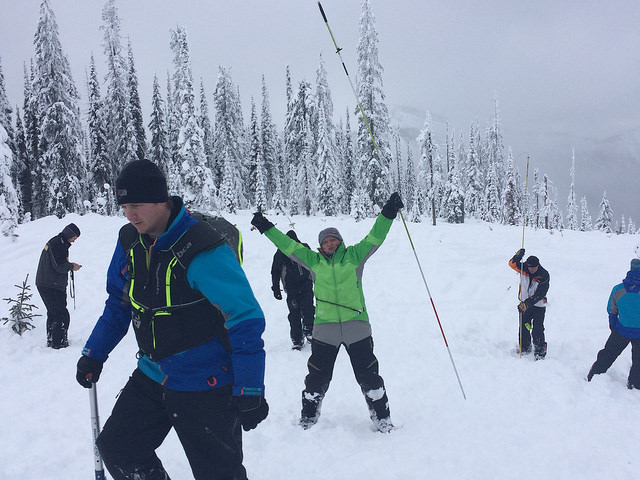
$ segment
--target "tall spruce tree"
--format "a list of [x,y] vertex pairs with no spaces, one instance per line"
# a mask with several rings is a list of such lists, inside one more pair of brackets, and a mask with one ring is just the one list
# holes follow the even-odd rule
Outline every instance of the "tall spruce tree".
[[200,82],[200,109],[198,123],[203,133],[203,144],[206,160],[206,165],[210,168],[211,172],[214,172],[214,161],[213,157],[214,145],[214,139],[210,116],[209,113],[209,108],[204,86],[202,79]]
[[229,71],[219,66],[219,73],[214,96],[215,121],[214,125],[215,137],[214,156],[217,162],[221,167],[221,180],[219,196],[220,207],[232,213],[239,208],[244,208],[248,204],[245,194],[245,180],[248,174],[244,161],[246,148],[244,139],[245,135],[239,96],[233,82]]
[[16,153],[15,148],[14,128],[12,122],[12,108],[7,96],[3,71],[2,68],[1,56],[0,59],[0,123],[4,128],[8,138],[8,144],[14,154]]
[[580,231],[589,231],[593,230],[592,219],[589,213],[587,203],[586,197],[582,196],[580,204],[581,204],[581,214]]
[[18,202],[18,196],[14,187],[10,174],[12,168],[13,158],[13,154],[9,145],[10,140],[6,131],[2,125],[0,125],[0,233],[4,236],[14,236],[17,225],[19,205]]
[[569,193],[567,203],[567,212],[566,216],[567,222],[567,228],[570,230],[578,230],[579,227],[577,211],[578,206],[576,201],[575,188],[575,150],[573,150],[572,155],[572,159],[570,171],[570,177],[571,181]]
[[344,198],[343,176],[340,168],[335,141],[335,128],[332,120],[333,112],[333,104],[326,76],[326,72],[323,59],[321,54],[319,65],[317,69],[316,88],[316,105],[317,105],[315,158],[317,159],[317,177],[316,194],[317,210],[327,215],[333,216],[340,213],[340,199]]
[[38,190],[34,192],[34,218],[53,214],[61,217],[70,212],[82,212],[85,193],[81,180],[86,170],[86,165],[83,148],[83,132],[80,119],[79,95],[71,74],[70,65],[60,42],[57,22],[48,0],[43,0],[40,9],[40,17],[34,38],[35,52],[35,74],[31,93],[35,96],[37,118],[40,135],[38,139],[38,162],[34,173],[39,176]]
[[301,80],[296,93],[291,100],[288,110],[285,125],[285,157],[288,163],[290,183],[289,188],[289,208],[292,215],[304,212],[310,215],[312,206],[315,201],[314,195],[315,191],[313,182],[315,178],[314,145],[313,122],[316,115],[316,107],[310,85],[307,81]]
[[93,55],[91,55],[88,82],[88,100],[89,104],[87,118],[88,124],[89,156],[88,161],[92,178],[89,187],[89,199],[92,203],[92,208],[99,213],[110,215],[117,211],[117,207],[113,193],[116,178],[118,173],[113,162],[109,158],[107,150],[108,141],[104,115],[105,109],[101,95],[99,82]]
[[504,189],[503,198],[503,203],[504,209],[502,217],[507,225],[515,225],[519,223],[521,212],[518,194],[518,185],[514,163],[511,151],[509,150],[507,164],[507,176]]
[[207,163],[204,146],[204,133],[199,124],[196,109],[190,56],[186,28],[180,26],[171,31],[171,40],[170,45],[173,52],[174,71],[173,76],[173,100],[176,110],[180,114],[176,117],[177,121],[178,139],[176,164],[180,166],[180,175],[183,179],[182,183],[183,187],[182,194],[186,207],[195,207],[208,211],[214,209],[216,189],[213,174]]
[[469,145],[467,153],[466,170],[465,176],[466,180],[465,184],[465,211],[467,215],[478,219],[482,218],[482,209],[485,185],[484,181],[485,175],[481,164],[480,153],[480,146],[478,142],[479,134],[479,127],[476,121],[470,125],[469,141]]
[[144,126],[144,121],[138,87],[138,80],[132,46],[130,40],[128,43],[128,62],[127,88],[129,96],[129,109],[131,113],[131,120],[135,134],[137,147],[136,154],[139,159],[144,159],[146,154],[147,147],[146,136],[146,132]]
[[262,79],[260,125],[261,140],[260,145],[263,163],[265,168],[267,201],[277,210],[283,211],[284,207],[282,189],[282,171],[279,153],[279,141],[276,126],[272,118],[269,96],[264,75],[262,75]]
[[26,137],[24,127],[19,110],[16,106],[15,146],[16,150],[13,166],[13,171],[12,176],[17,193],[19,202],[19,216],[18,221],[22,223],[30,220],[32,208],[32,197],[33,181],[30,160],[28,153]]
[[[165,104],[161,94],[157,75],[154,75],[152,94],[152,107],[150,120],[148,126],[150,134],[150,143],[148,153],[148,158],[157,164],[169,179],[170,169],[170,153],[168,143],[168,136],[166,120]],[[178,190],[173,190],[174,184],[169,187],[173,192]]]
[[120,20],[114,0],[106,0],[102,13],[102,21],[103,45],[106,63],[106,74],[105,78],[106,92],[104,98],[104,119],[106,130],[107,147],[106,145],[107,158],[111,165],[108,170],[114,172],[119,172],[123,165],[138,158],[138,141],[134,124],[130,101],[131,95],[128,87],[129,75],[129,66],[123,52],[120,30]]
[[375,26],[375,19],[371,6],[370,0],[362,0],[359,30],[359,41],[357,47],[358,70],[356,90],[362,109],[356,108],[356,116],[358,124],[357,136],[356,159],[360,166],[369,200],[373,204],[382,205],[391,192],[390,164],[391,160],[390,140],[391,136],[389,115],[385,100],[382,75],[383,69],[379,61],[378,48],[378,36]]
[[418,165],[417,180],[416,187],[419,193],[418,200],[419,203],[418,208],[421,214],[430,213],[432,221],[432,225],[436,226],[436,219],[439,213],[437,206],[438,201],[442,188],[442,182],[440,160],[438,152],[438,146],[434,143],[431,130],[431,115],[427,111],[424,125],[417,139],[420,151],[420,157]]
[[606,233],[613,233],[613,211],[611,207],[605,191],[604,191],[602,199],[600,203],[600,211],[594,225],[594,229],[602,231]]

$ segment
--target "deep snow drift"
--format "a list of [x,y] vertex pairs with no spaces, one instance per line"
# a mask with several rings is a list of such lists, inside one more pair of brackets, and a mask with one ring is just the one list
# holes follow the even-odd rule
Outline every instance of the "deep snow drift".
[[[583,379],[609,333],[605,306],[612,286],[623,279],[639,241],[638,236],[526,230],[526,254],[536,254],[551,274],[546,330],[549,352],[544,362],[512,355],[517,343],[517,276],[506,263],[521,244],[523,228],[492,225],[471,221],[463,225],[407,224],[468,399],[464,401],[402,222],[396,220],[386,241],[365,266],[364,285],[382,377],[386,383],[395,431],[385,435],[371,431],[365,402],[353,377],[346,353],[341,351],[318,425],[305,432],[296,425],[309,350],[290,351],[286,303],[274,300],[270,288],[270,266],[275,247],[250,226],[251,213],[245,212],[226,216],[242,229],[245,241],[245,270],[266,315],[267,398],[271,408],[269,417],[255,430],[245,434],[245,464],[251,479],[361,479],[366,480],[415,479],[638,479],[640,434],[637,427],[640,392],[625,388],[631,353],[627,349],[610,370],[589,383]],[[75,366],[83,345],[103,307],[105,275],[119,229],[125,218],[71,215],[61,220],[50,217],[19,226],[17,239],[0,238],[0,298],[14,297],[27,272],[39,313],[46,313],[34,285],[37,262],[43,244],[72,220],[83,232],[70,251],[70,259],[84,266],[76,275],[76,309],[69,298],[71,317],[70,348],[57,351],[46,348],[44,317],[35,318],[36,329],[20,337],[0,322],[0,479],[80,480],[94,477],[88,392],[75,382]],[[134,368],[136,348],[132,331],[108,359],[98,385],[101,419],[104,424],[119,391]],[[336,225],[349,245],[361,239],[373,224],[372,218],[358,223],[349,218],[293,217],[300,240],[315,246],[319,229]],[[173,479],[193,478],[177,438],[171,433],[158,452]],[[290,228],[289,218],[268,215],[284,232]],[[8,316],[8,304],[0,302],[0,317]]]

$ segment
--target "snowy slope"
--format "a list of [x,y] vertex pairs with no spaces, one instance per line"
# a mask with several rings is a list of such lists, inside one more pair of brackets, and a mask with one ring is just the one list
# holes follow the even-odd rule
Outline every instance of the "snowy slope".
[[[463,397],[402,222],[395,222],[387,240],[365,267],[364,286],[373,327],[376,352],[387,387],[393,419],[398,429],[387,435],[371,432],[366,405],[355,381],[345,351],[340,354],[319,423],[307,432],[296,426],[309,349],[290,351],[286,304],[271,296],[269,272],[274,249],[268,240],[250,229],[250,213],[228,216],[243,230],[245,242],[245,270],[266,315],[267,396],[272,412],[259,428],[245,435],[245,463],[251,479],[354,479],[371,480],[412,479],[636,479],[638,474],[638,411],[640,392],[625,389],[631,354],[626,350],[609,372],[588,383],[583,378],[609,333],[605,306],[612,286],[624,277],[639,240],[636,236],[607,236],[600,233],[526,231],[527,254],[536,254],[552,275],[546,324],[549,354],[543,362],[512,355],[517,343],[517,277],[506,262],[521,245],[522,228],[472,222],[462,225],[407,224],[421,263],[467,397]],[[81,480],[93,476],[88,392],[75,382],[75,365],[85,341],[103,307],[106,269],[123,219],[72,215],[61,220],[51,217],[19,226],[16,241],[0,237],[1,298],[14,297],[27,272],[32,289],[38,257],[43,244],[72,220],[83,232],[70,251],[71,259],[84,266],[76,275],[77,306],[69,299],[71,315],[70,348],[57,351],[45,348],[44,317],[36,318],[36,329],[19,337],[0,323],[0,479]],[[134,368],[136,345],[131,331],[107,361],[98,386],[101,417],[106,420],[118,392]],[[357,223],[348,218],[293,218],[300,239],[315,246],[319,229],[336,225],[349,245],[366,235],[374,220]],[[188,463],[176,437],[172,433],[158,452],[173,479],[191,479]],[[287,218],[271,216],[285,232],[290,226]],[[8,315],[8,305],[0,303],[0,317]],[[46,313],[37,292],[32,299]]]

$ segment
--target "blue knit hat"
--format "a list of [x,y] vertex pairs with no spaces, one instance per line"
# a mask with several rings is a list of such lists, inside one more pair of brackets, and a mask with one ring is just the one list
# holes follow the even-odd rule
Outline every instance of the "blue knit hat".
[[635,258],[631,260],[630,266],[630,270],[634,271],[635,269],[636,271],[640,270],[640,259],[636,258]]

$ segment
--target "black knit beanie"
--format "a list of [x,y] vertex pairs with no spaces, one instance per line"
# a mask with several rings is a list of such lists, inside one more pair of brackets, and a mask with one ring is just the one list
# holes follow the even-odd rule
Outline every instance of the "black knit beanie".
[[80,231],[78,227],[73,223],[71,223],[65,227],[62,231],[62,233],[63,237],[67,240],[73,237],[79,237],[80,235]]
[[130,203],[159,203],[167,201],[169,197],[166,179],[163,173],[156,164],[148,160],[135,160],[125,165],[116,181],[116,193],[118,205]]
[[534,256],[530,256],[526,261],[526,265],[529,267],[538,267],[540,264],[538,257]]

